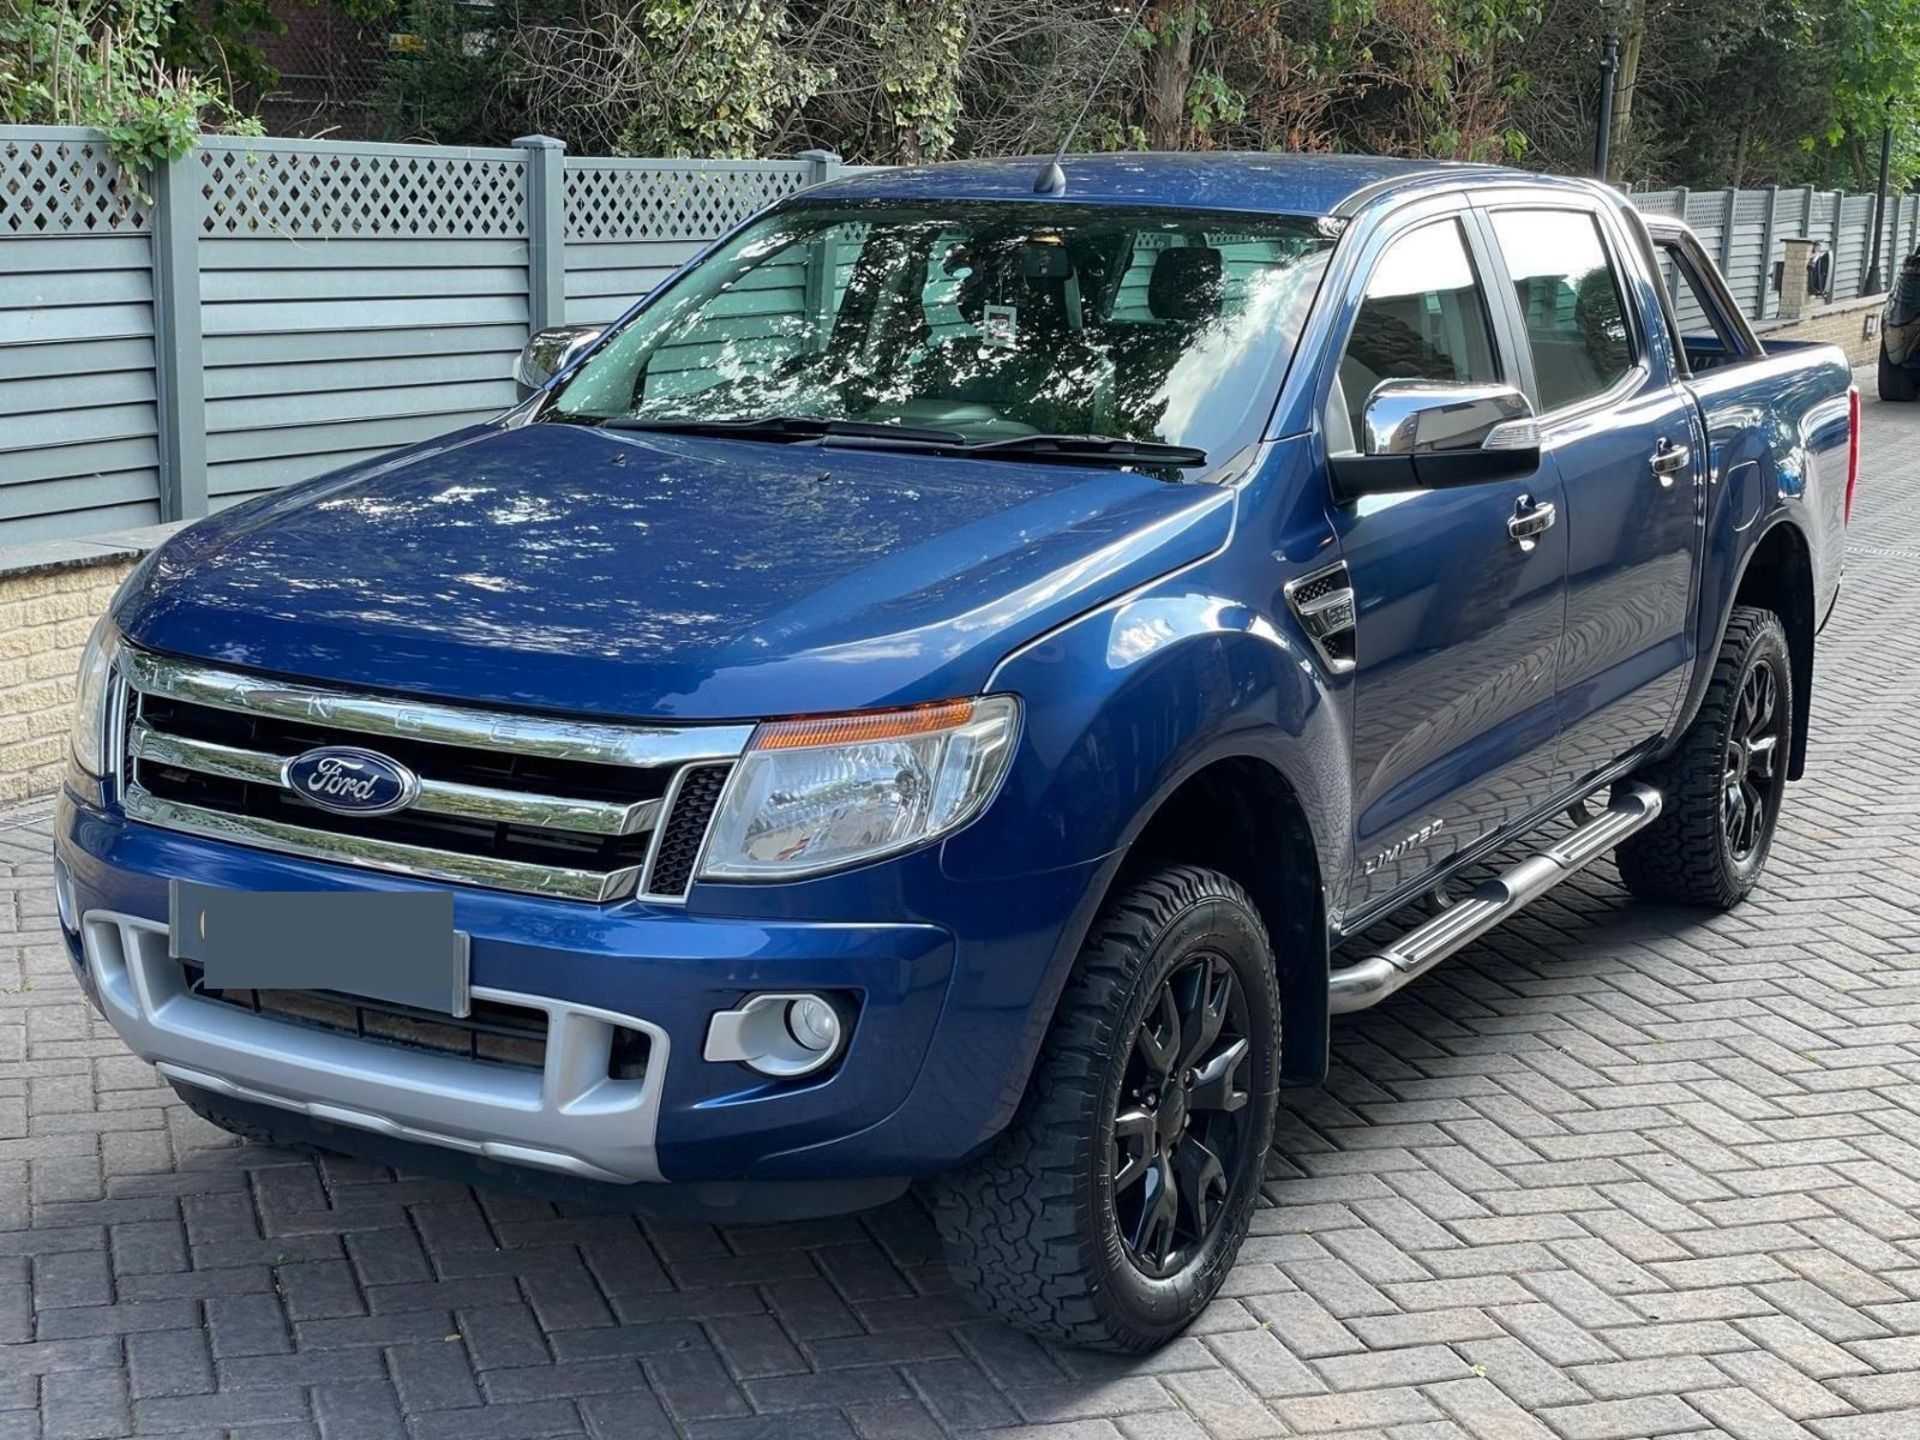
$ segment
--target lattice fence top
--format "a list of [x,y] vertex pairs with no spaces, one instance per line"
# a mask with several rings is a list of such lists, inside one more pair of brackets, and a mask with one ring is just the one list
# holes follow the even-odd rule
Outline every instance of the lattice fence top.
[[478,158],[455,151],[447,154],[409,153],[404,150],[282,148],[265,141],[209,145],[196,154],[205,174],[201,187],[203,233],[215,237],[337,237],[522,238],[528,233],[523,164],[518,158]]
[[568,160],[564,173],[566,238],[585,241],[629,241],[715,238],[758,210],[804,187],[809,174],[804,164],[782,169],[767,165],[737,168],[727,166],[655,168],[643,164]]
[[149,227],[150,205],[114,162],[103,138],[0,139],[0,236],[116,234],[143,232]]

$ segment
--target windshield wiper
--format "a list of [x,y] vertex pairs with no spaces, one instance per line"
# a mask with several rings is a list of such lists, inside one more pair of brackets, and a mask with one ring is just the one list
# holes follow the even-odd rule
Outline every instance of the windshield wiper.
[[729,419],[614,417],[603,421],[603,428],[628,431],[699,434],[784,442],[835,437],[888,440],[918,445],[965,446],[966,436],[954,431],[873,422],[801,416],[774,416],[750,419]]
[[1074,461],[1107,461],[1118,464],[1188,468],[1200,467],[1209,463],[1206,451],[1196,447],[1107,436],[1080,434],[1035,434],[966,445],[966,453],[987,457],[998,455],[1028,459],[1056,459]]
[[1181,468],[1201,467],[1209,463],[1206,451],[1195,447],[1088,434],[1037,434],[974,442],[958,431],[887,423],[805,416],[774,416],[744,419],[613,416],[597,422],[603,428],[626,431],[692,434],[760,440],[778,443],[850,441],[859,444],[874,442],[935,453],[977,457]]

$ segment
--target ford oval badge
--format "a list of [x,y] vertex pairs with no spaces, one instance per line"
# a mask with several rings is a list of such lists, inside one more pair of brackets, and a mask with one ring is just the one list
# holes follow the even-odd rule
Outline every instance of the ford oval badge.
[[420,779],[404,765],[378,752],[345,746],[326,746],[306,751],[285,763],[282,782],[299,797],[322,809],[348,815],[374,816],[392,813],[412,804],[419,794]]

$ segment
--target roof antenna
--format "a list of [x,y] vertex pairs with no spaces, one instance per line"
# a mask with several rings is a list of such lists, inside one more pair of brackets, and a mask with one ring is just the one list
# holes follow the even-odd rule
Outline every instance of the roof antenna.
[[1036,175],[1033,187],[1034,193],[1045,195],[1063,195],[1067,188],[1066,174],[1061,163],[1080,125],[1084,120],[1095,98],[1103,87],[1120,53],[1139,24],[1150,0],[1140,0],[1127,27],[1123,30],[1104,67],[1078,113],[1069,127],[1053,157]]

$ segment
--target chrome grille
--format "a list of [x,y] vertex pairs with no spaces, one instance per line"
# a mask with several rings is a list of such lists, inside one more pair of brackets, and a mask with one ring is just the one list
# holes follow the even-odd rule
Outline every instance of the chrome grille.
[[[562,720],[337,692],[171,660],[129,647],[122,652],[125,806],[131,818],[174,829],[319,859],[462,883],[599,903],[634,896],[674,900],[684,896],[724,776],[752,733],[749,726],[670,727]],[[282,781],[285,763],[314,746],[369,745],[420,775],[419,797],[403,811],[377,816],[342,815],[310,805]]]

